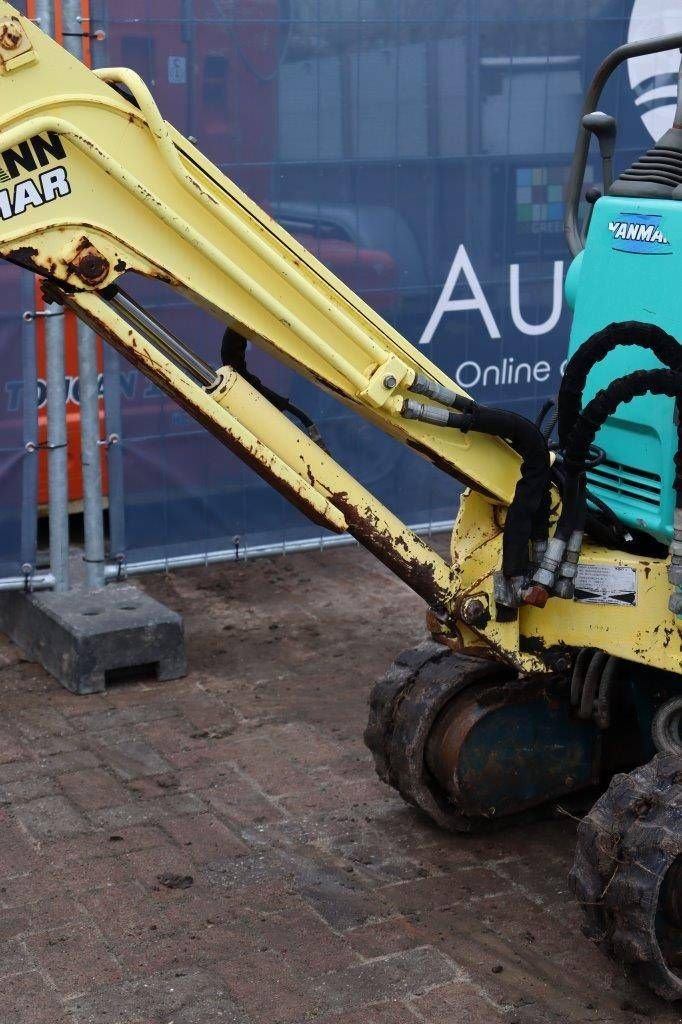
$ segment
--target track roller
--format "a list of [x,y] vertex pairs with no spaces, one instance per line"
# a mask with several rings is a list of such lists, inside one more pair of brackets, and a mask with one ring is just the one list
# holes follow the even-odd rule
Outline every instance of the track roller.
[[657,755],[647,764],[626,775],[618,775],[579,826],[577,852],[570,878],[571,888],[584,910],[587,922],[585,933],[603,943],[616,960],[623,962],[643,981],[666,1000],[682,999],[682,757],[678,755]]
[[372,753],[379,777],[440,826],[451,831],[466,832],[516,820],[551,799],[593,784],[599,775],[597,731],[593,723],[577,720],[570,710],[569,680],[554,676],[522,679],[510,666],[454,652],[434,641],[427,641],[401,654],[372,691],[365,741]]
[[397,789],[405,800],[421,810],[440,826],[451,831],[470,831],[472,823],[447,796],[429,770],[426,761],[426,746],[434,723],[445,706],[476,679],[503,679],[509,670],[492,662],[462,656],[435,642],[427,641],[417,647],[402,653],[385,676],[375,686],[371,696],[369,721],[365,734],[365,742],[373,754],[377,771],[381,779]]

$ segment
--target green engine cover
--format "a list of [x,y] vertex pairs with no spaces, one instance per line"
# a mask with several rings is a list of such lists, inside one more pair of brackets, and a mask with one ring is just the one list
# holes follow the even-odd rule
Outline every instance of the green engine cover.
[[[678,259],[682,259],[682,203],[666,200],[624,198],[605,196],[595,204],[585,248],[570,267],[566,283],[567,300],[574,312],[569,352],[570,356],[592,335],[612,322],[637,321],[656,324],[677,339],[682,339],[682,308]],[[658,396],[644,396],[622,406],[597,435],[596,443],[606,451],[606,461],[589,473],[590,488],[609,505],[624,523],[644,531],[664,543],[671,540],[675,497],[673,489],[677,434],[674,400]],[[637,347],[619,347],[593,369],[588,380],[585,401],[614,380],[636,370],[661,367],[649,351]]]

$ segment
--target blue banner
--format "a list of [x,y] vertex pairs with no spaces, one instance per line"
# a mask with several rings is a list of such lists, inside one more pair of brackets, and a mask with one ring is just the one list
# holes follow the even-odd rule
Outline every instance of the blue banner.
[[[137,0],[94,1],[92,27],[106,30],[106,42],[93,44],[98,65],[130,65],[149,82],[164,115],[357,292],[478,399],[532,416],[557,390],[567,347],[569,318],[562,299],[568,256],[562,233],[563,192],[586,85],[605,54],[626,40],[682,29],[682,11],[674,0],[517,0],[420,1],[254,0],[169,0],[158,15]],[[320,533],[134,371],[123,364],[108,374],[108,387],[120,391],[121,445],[111,449],[121,468],[125,501],[117,552],[131,561],[299,541]],[[458,484],[265,355],[251,352],[253,371],[316,418],[332,454],[410,524],[428,524],[454,518]],[[629,62],[607,89],[602,107],[619,120],[618,169],[626,166],[672,123],[678,53]],[[222,327],[160,287],[141,283],[135,294],[217,366]],[[587,181],[600,185],[599,157],[593,152]]]

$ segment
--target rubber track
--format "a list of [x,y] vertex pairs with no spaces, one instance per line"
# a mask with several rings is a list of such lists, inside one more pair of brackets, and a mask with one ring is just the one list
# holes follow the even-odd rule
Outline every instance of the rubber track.
[[425,642],[400,654],[386,674],[375,684],[370,697],[370,715],[363,739],[373,755],[376,769],[380,778],[399,792],[405,801],[420,809],[442,828],[457,832],[466,832],[493,824],[486,819],[466,817],[444,793],[428,771],[425,762],[425,745],[432,727],[441,710],[461,691],[475,682],[508,674],[509,669],[489,661],[458,654],[433,641]]
[[572,891],[583,907],[587,921],[586,934],[604,944],[614,958],[624,963],[659,995],[669,1000],[682,999],[682,976],[671,971],[666,963],[656,934],[655,921],[660,886],[670,865],[682,852],[682,757],[671,755],[661,755],[627,775],[616,775],[608,788],[579,826],[576,858],[569,878]]

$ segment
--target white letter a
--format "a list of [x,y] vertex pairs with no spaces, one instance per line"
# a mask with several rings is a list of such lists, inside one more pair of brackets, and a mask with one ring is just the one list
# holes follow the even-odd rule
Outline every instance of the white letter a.
[[[445,313],[458,311],[479,310],[491,339],[499,339],[501,336],[493,315],[463,243],[458,249],[440,296],[432,315],[419,341],[420,346],[430,343]],[[452,299],[451,297],[462,272],[472,293],[470,298]]]

